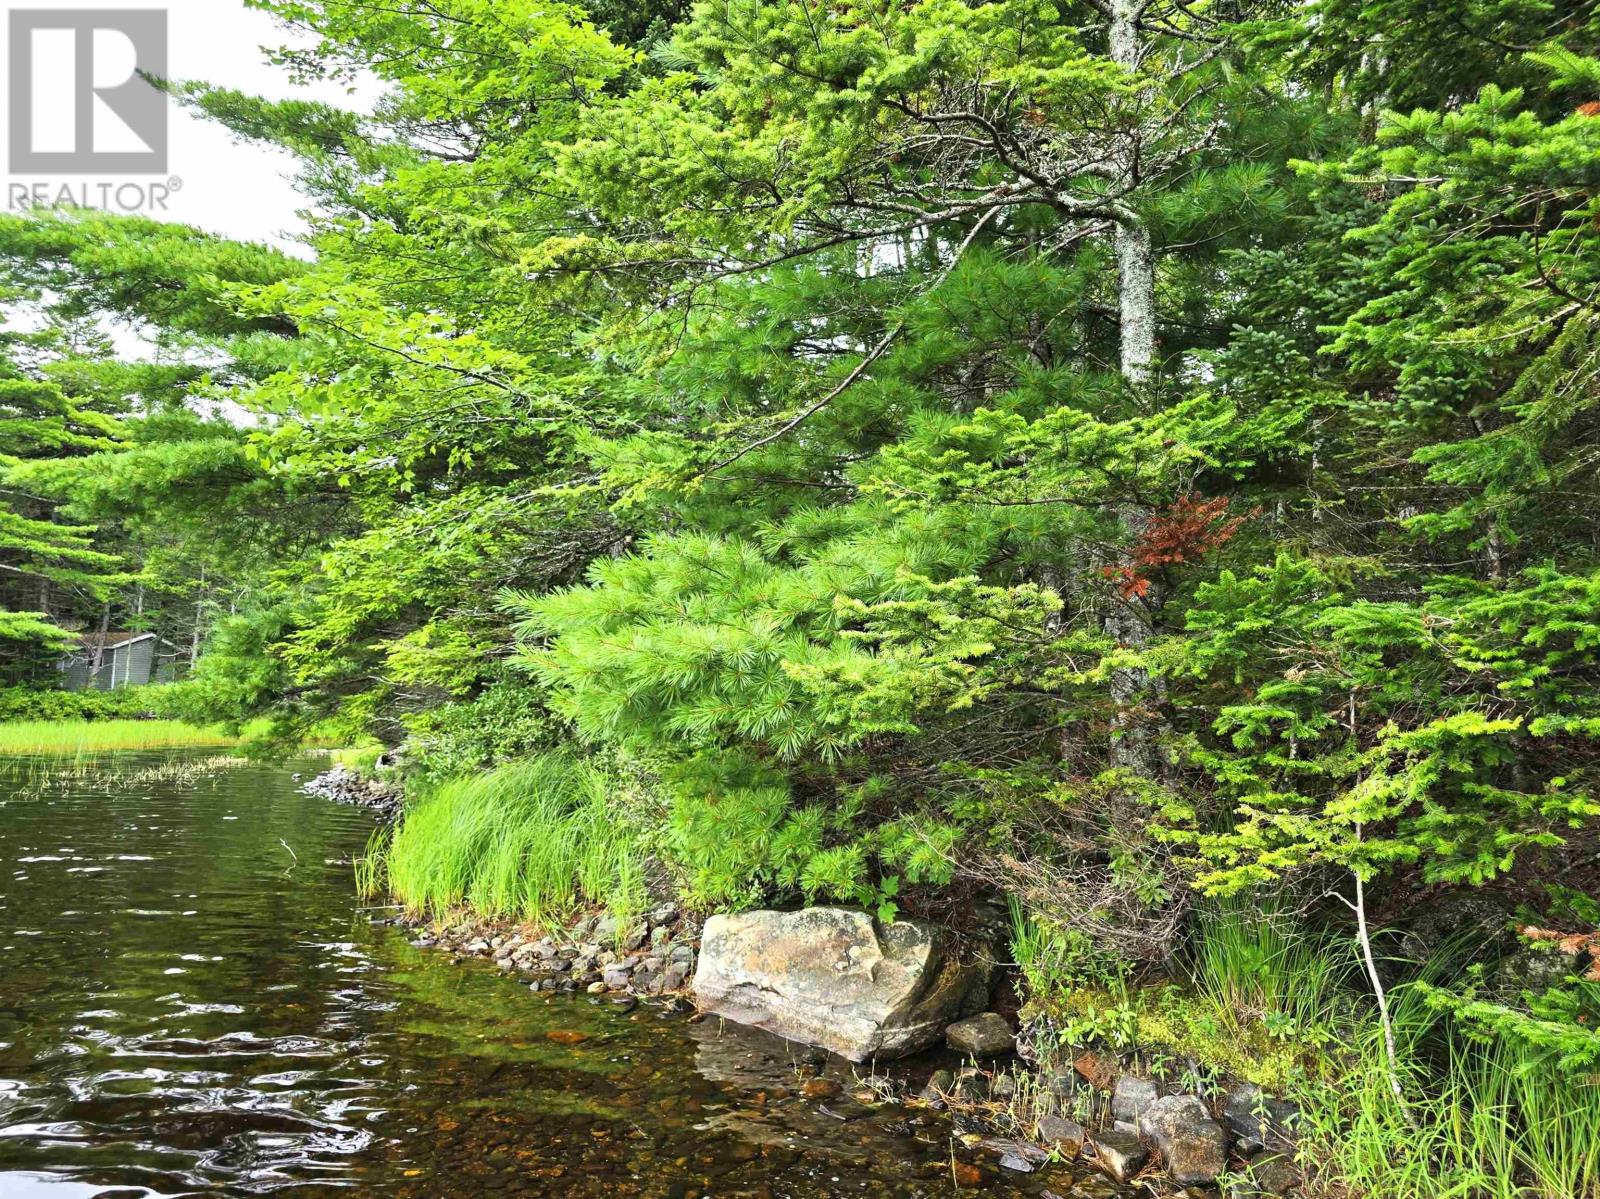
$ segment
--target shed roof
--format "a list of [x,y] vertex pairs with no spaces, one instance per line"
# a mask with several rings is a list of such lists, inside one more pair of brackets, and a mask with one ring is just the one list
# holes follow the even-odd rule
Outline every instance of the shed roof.
[[[158,639],[156,634],[152,632],[138,633],[109,631],[103,634],[97,632],[80,635],[80,641],[84,649],[92,651],[97,648],[104,650],[113,650],[147,640]],[[174,643],[160,637],[162,644],[170,646]]]

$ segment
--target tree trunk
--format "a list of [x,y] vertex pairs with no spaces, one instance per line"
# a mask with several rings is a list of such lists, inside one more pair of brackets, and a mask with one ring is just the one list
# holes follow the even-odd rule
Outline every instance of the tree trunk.
[[1149,230],[1136,220],[1130,219],[1116,227],[1114,241],[1118,270],[1120,330],[1120,367],[1123,378],[1134,388],[1145,387],[1153,377],[1156,354],[1154,278],[1154,256]]
[[[1120,324],[1120,372],[1131,389],[1141,391],[1149,386],[1156,368],[1155,258],[1149,228],[1131,212],[1114,229],[1114,247],[1118,270],[1118,301]],[[1112,673],[1109,692],[1115,705],[1110,764],[1148,778],[1159,778],[1165,771],[1159,741],[1166,728],[1160,709],[1164,697],[1162,684],[1143,668],[1119,668]],[[1152,579],[1144,596],[1127,594],[1116,596],[1103,625],[1119,646],[1139,652],[1148,647],[1155,635],[1154,614],[1160,603],[1159,585]],[[1126,69],[1138,70],[1144,51],[1137,24],[1148,0],[1111,0],[1109,42],[1111,59]],[[1144,535],[1149,515],[1135,504],[1125,503],[1117,511],[1123,545],[1118,564],[1126,571],[1133,570],[1132,549]],[[1121,155],[1120,171],[1125,187],[1138,182],[1140,150],[1137,131],[1129,134]]]
[[[1399,1072],[1397,1045],[1392,1017],[1385,988],[1376,965],[1366,913],[1364,882],[1359,872],[1352,871],[1355,882],[1355,902],[1352,906],[1357,920],[1358,939],[1368,977],[1376,1000],[1384,1043],[1388,1083],[1403,1116],[1410,1127],[1417,1127],[1407,1103]],[[1360,829],[1358,825],[1357,834],[1359,839]]]
[[88,686],[93,688],[95,677],[103,667],[105,643],[108,638],[111,606],[108,600],[103,608],[96,641],[89,663],[88,674]]

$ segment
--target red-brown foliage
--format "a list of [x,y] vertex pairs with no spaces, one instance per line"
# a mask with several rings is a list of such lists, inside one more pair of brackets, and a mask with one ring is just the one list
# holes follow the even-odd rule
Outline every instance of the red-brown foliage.
[[1230,540],[1244,523],[1258,513],[1259,508],[1237,516],[1230,514],[1231,501],[1227,496],[1204,500],[1191,493],[1181,497],[1171,505],[1152,516],[1131,552],[1129,565],[1107,568],[1101,573],[1116,581],[1123,598],[1143,597],[1150,590],[1152,573],[1167,566],[1193,561]]

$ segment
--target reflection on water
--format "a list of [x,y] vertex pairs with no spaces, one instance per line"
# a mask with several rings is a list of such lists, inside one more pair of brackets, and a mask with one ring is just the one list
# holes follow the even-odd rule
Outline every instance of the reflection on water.
[[[348,857],[361,849],[373,823],[365,812],[300,795],[287,769],[239,763],[206,772],[130,756],[47,783],[33,767],[0,767],[0,1198],[101,1199],[205,1195],[516,1196],[952,1196],[950,1127],[925,1113],[859,1104],[846,1094],[823,1105],[800,1098],[790,1047],[756,1033],[583,998],[541,996],[477,963],[460,966],[410,945],[354,898]],[[995,1194],[1108,1195],[1107,1184],[1058,1171],[1003,1177],[985,1161],[983,1185]]]

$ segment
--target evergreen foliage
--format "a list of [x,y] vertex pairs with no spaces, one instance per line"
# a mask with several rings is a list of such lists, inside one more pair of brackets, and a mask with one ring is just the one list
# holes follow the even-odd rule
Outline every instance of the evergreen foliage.
[[[1017,904],[1019,957],[1034,1000],[1074,1036],[1165,1035],[1278,1080],[1328,1075],[1342,1045],[1377,1076],[1323,1098],[1379,1143],[1481,1091],[1537,1107],[1528,1070],[1593,1067],[1592,913],[1563,896],[1600,893],[1600,553],[1594,513],[1600,490],[1600,16],[1546,1],[924,0],[898,5],[737,0],[621,7],[469,0],[359,7],[327,0],[259,0],[315,40],[276,59],[294,77],[377,76],[386,95],[366,114],[176,82],[173,94],[243,138],[293,151],[314,210],[306,261],[137,218],[42,212],[0,220],[5,300],[33,309],[47,333],[6,343],[0,564],[54,588],[48,608],[8,585],[0,632],[42,660],[68,629],[138,613],[205,644],[183,714],[238,722],[267,711],[284,739],[314,727],[398,747],[428,790],[388,852],[390,882],[420,911],[466,902],[528,916],[625,895],[646,851],[699,906],[830,900],[957,921],[997,891]],[[1486,888],[1575,951],[1571,977],[1538,993],[1506,993],[1487,960],[1393,990],[1388,931],[1420,906]],[[1517,1160],[1484,1154],[1525,1127],[1502,1119],[1466,1142],[1420,1139],[1387,1176],[1341,1167],[1378,1194],[1456,1193],[1593,1192],[1587,1147],[1524,1136]],[[158,351],[148,363],[119,363],[91,332],[106,319],[137,323]],[[612,807],[589,760],[649,791],[651,802]],[[1241,912],[1307,913],[1304,938]]]

